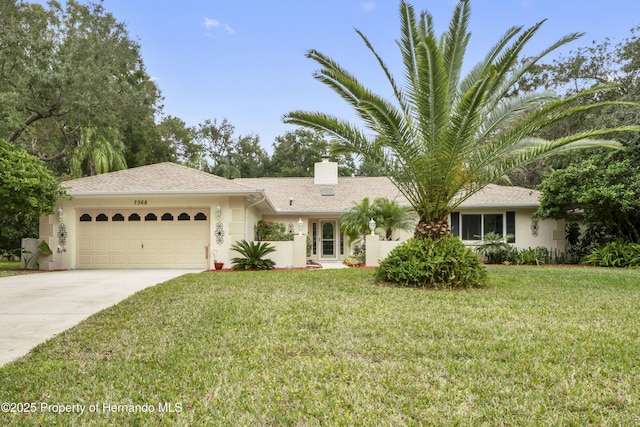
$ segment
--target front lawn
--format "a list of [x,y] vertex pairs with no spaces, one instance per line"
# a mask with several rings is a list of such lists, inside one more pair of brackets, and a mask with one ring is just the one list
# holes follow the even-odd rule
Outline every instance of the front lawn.
[[[430,291],[373,285],[371,269],[191,274],[145,290],[43,344],[18,361],[0,368],[0,399],[27,413],[0,413],[0,424],[43,425],[464,425],[636,425],[640,423],[640,270],[621,270],[580,267],[511,267],[489,267],[490,287],[467,291]],[[77,410],[84,406],[84,414],[58,414],[59,409]],[[18,402],[36,405],[18,407]]]
[[0,278],[10,276],[26,274],[30,274],[39,270],[25,270],[20,268],[20,261],[0,261]]

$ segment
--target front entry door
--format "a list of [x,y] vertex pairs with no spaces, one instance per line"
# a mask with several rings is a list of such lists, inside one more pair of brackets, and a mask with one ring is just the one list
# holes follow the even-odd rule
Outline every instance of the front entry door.
[[320,258],[325,259],[337,259],[336,244],[336,221],[321,221],[321,225],[320,246],[321,249]]

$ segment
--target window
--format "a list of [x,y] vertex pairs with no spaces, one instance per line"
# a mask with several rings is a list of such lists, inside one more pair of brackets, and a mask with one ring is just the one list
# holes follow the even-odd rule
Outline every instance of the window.
[[84,214],[80,216],[80,221],[83,222],[88,222],[92,221],[92,217],[88,214]]
[[318,239],[317,232],[317,223],[313,221],[312,226],[312,254],[315,255],[317,254],[317,237]]
[[164,213],[161,217],[161,220],[164,221],[173,221],[174,218],[172,214],[168,213]]
[[112,221],[116,222],[120,222],[124,221],[124,216],[122,214],[118,213],[117,213],[112,216]]
[[153,213],[148,213],[145,217],[145,221],[157,221],[157,216]]
[[96,221],[99,222],[104,222],[108,221],[108,216],[106,214],[102,213],[98,215],[97,214]]
[[481,241],[485,235],[489,233],[496,233],[502,236],[504,235],[504,214],[460,214],[460,236],[463,241]]
[[476,214],[472,215],[464,214],[461,217],[461,240],[481,240],[482,232],[481,227],[482,219],[482,215]]
[[137,213],[133,213],[129,215],[128,220],[131,221],[140,221],[140,215],[137,214]]
[[503,229],[503,214],[484,214],[484,223],[483,232],[482,236],[492,232],[500,235],[500,236],[504,236]]
[[196,214],[194,218],[195,221],[203,221],[207,220],[207,216],[203,213],[201,212],[197,214]]
[[178,217],[178,221],[188,221],[190,220],[190,216],[186,213],[181,213]]

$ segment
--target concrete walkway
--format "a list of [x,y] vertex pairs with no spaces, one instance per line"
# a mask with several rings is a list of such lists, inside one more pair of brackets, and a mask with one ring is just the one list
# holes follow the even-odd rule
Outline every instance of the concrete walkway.
[[320,263],[323,269],[330,269],[349,268],[341,261],[322,261]]
[[73,270],[68,271],[40,273],[0,278],[0,366],[28,353],[34,346],[71,327],[93,314],[119,302],[140,290],[184,274],[199,272],[199,270]]

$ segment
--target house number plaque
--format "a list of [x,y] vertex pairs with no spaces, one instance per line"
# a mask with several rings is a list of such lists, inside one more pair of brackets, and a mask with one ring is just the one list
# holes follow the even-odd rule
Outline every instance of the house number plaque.
[[134,200],[134,205],[147,205],[147,200]]

